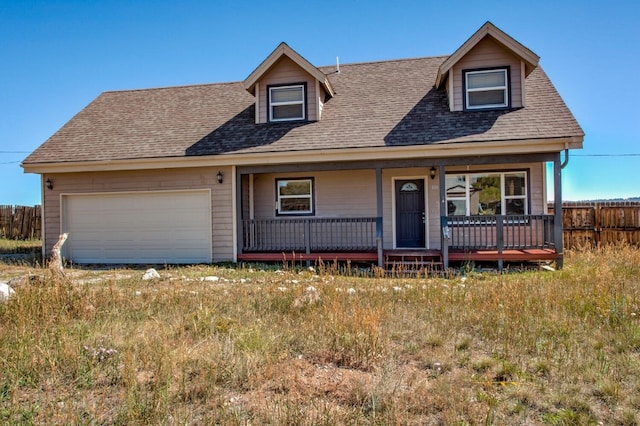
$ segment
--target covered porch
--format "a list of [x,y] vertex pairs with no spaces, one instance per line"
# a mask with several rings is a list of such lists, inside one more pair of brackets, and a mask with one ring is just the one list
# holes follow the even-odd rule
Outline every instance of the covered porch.
[[[353,263],[369,263],[388,269],[401,265],[421,265],[433,269],[448,269],[451,263],[468,261],[495,262],[500,270],[506,262],[555,261],[558,268],[562,267],[561,170],[560,153],[502,156],[378,161],[374,163],[356,162],[236,167],[236,259],[241,262],[318,262],[349,261]],[[446,177],[450,166],[478,166],[502,164],[511,166],[534,162],[553,162],[553,170],[555,214],[491,214],[461,215],[451,214],[447,201]],[[258,189],[252,185],[254,175],[286,176],[295,173],[311,176],[319,172],[338,172],[342,170],[367,170],[376,183],[371,185],[370,197],[372,215],[341,214],[323,218],[321,214],[289,216],[256,217],[253,204]],[[389,227],[399,226],[394,215],[396,210],[390,206],[397,201],[388,193],[393,190],[393,183],[386,182],[389,176],[383,174],[386,169],[397,169],[421,167],[424,171],[425,194],[429,184],[436,196],[425,197],[422,217],[423,229],[432,228],[430,237],[415,246],[405,247],[397,240],[396,229],[390,232]]]
[[554,226],[555,215],[485,215],[484,216],[442,216],[444,244],[441,249],[411,248],[382,250],[383,265],[379,265],[376,233],[378,218],[333,218],[263,219],[243,220],[242,233],[242,253],[238,253],[238,260],[248,262],[316,262],[349,261],[353,263],[372,263],[390,269],[397,266],[422,266],[432,269],[447,268],[451,262],[462,262],[473,261],[498,263],[498,268],[502,269],[504,262],[519,262],[553,260],[557,261],[563,255],[556,250]]

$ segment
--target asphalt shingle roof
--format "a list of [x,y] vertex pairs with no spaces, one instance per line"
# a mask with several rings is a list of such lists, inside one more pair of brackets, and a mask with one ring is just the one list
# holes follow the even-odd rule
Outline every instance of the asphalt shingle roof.
[[505,140],[522,141],[542,138],[583,137],[582,130],[541,68],[536,68],[526,79],[527,108],[495,111],[449,112],[445,90],[433,88],[438,68],[447,56],[342,65],[338,74],[333,67],[320,68],[328,77],[337,94],[325,103],[321,120],[317,122],[258,124],[254,122],[254,97],[245,90],[241,82],[108,92],[102,93],[24,160],[24,164],[73,162],[252,153],[457,143]]

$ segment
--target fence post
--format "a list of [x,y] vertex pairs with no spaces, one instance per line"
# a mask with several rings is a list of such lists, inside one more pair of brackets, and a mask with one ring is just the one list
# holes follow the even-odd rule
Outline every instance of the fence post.
[[600,246],[601,242],[602,225],[601,212],[601,203],[596,201],[595,206],[595,231],[596,247]]

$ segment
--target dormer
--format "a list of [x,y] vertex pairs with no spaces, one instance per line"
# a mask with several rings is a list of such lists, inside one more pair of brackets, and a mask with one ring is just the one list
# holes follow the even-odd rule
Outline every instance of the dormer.
[[317,121],[321,119],[322,111],[325,101],[334,96],[335,92],[326,75],[283,42],[244,80],[244,88],[255,97],[255,123],[274,123],[298,121]]
[[436,80],[436,88],[444,87],[447,92],[450,111],[474,111],[479,110],[521,108],[526,106],[525,79],[538,65],[539,57],[527,48],[496,27],[491,22],[487,22],[447,59],[440,65]]

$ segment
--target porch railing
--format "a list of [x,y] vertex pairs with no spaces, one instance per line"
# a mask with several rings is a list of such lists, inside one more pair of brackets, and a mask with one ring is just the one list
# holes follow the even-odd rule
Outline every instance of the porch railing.
[[449,234],[449,249],[469,251],[474,250],[495,250],[524,249],[542,249],[555,248],[554,233],[554,215],[477,215],[475,216],[450,216],[446,217]]
[[294,218],[262,219],[242,220],[243,237],[243,252],[308,252],[353,251],[375,251],[377,247],[376,238],[376,217],[371,218]]

